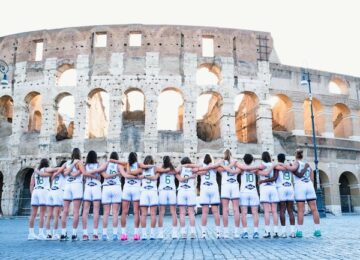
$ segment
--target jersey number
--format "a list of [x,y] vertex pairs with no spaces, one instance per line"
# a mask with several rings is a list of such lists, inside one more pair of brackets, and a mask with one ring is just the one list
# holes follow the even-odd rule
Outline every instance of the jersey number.
[[171,182],[170,176],[168,174],[165,178],[165,182],[166,184],[170,184]]
[[210,172],[207,172],[205,175],[205,180],[210,180]]
[[44,183],[42,182],[44,182],[42,177],[38,175],[36,179],[37,179],[37,185],[40,185]]
[[246,174],[246,182],[249,182],[247,183],[252,182],[254,181],[254,175],[252,174]]
[[289,181],[291,177],[290,172],[286,171],[287,172],[284,172],[283,176],[284,180],[288,181],[288,179]]

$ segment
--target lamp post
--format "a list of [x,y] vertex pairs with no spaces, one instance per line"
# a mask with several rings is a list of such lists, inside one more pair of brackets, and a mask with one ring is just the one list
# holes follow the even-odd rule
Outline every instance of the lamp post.
[[306,87],[308,87],[309,94],[310,108],[311,113],[312,133],[313,144],[314,154],[315,171],[316,183],[316,187],[317,203],[317,207],[320,217],[322,218],[326,217],[326,213],[324,205],[323,195],[322,190],[320,186],[320,179],[318,165],[317,147],[316,140],[316,136],[314,118],[313,107],[312,98],[311,83],[310,74],[303,69],[301,69],[301,86]]
[[8,83],[7,74],[9,70],[9,66],[8,65],[5,61],[1,60],[0,61],[0,71],[3,75],[3,78],[1,80],[1,85],[5,86],[9,84]]

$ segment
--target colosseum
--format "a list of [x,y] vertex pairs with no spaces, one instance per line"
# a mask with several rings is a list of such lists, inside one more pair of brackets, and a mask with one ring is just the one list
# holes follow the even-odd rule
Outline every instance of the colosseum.
[[[275,157],[278,152],[288,153],[290,161],[296,147],[302,147],[307,159],[312,162],[314,155],[308,90],[300,85],[301,75],[300,68],[281,64],[274,49],[272,35],[267,32],[204,27],[154,25],[133,25],[95,26],[26,32],[0,38],[0,58],[9,65],[8,84],[2,84],[0,91],[0,192],[1,204],[0,213],[4,215],[29,215],[30,203],[29,181],[34,168],[41,158],[48,157],[55,166],[61,159],[69,157],[72,148],[79,147],[84,155],[93,148],[103,159],[113,150],[118,151],[124,160],[130,151],[137,151],[142,159],[145,154],[154,155],[158,162],[166,154],[171,155],[177,163],[184,154],[199,161],[205,153],[210,153],[216,158],[221,157],[225,148],[230,148],[235,158],[241,158],[244,153],[253,153],[258,160],[262,151],[269,150]],[[360,78],[309,69],[311,77],[315,123],[319,154],[320,184],[325,195],[325,203],[327,211],[337,215],[351,212],[360,212],[360,117],[359,100]]]

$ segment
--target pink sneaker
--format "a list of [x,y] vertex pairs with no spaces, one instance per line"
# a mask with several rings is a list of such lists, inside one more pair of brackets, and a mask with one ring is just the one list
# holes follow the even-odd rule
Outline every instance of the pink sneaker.
[[140,235],[138,234],[134,234],[133,239],[136,240],[140,240]]
[[121,241],[125,241],[129,239],[128,238],[127,234],[122,234],[121,237]]

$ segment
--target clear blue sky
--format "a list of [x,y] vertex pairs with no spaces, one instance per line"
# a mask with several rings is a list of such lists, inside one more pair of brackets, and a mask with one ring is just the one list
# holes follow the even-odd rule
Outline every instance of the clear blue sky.
[[133,23],[156,24],[171,24],[213,26],[267,31],[271,32],[274,39],[275,47],[282,63],[297,66],[303,66],[351,75],[360,76],[360,35],[359,31],[360,21],[360,1],[354,0],[225,0],[218,1],[204,0],[182,0],[178,1],[168,0],[133,0],[129,1],[111,0],[96,1],[92,0],[64,0],[60,1],[38,0],[4,0],[0,8],[1,16],[0,36],[27,31],[86,25],[103,24],[124,24]]

